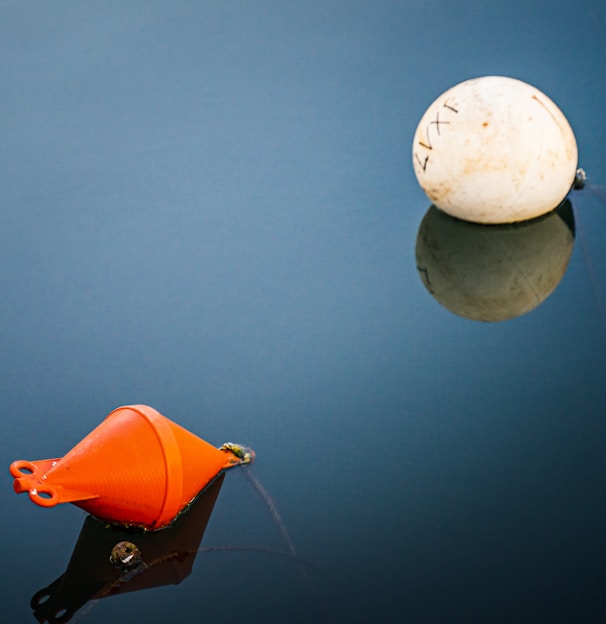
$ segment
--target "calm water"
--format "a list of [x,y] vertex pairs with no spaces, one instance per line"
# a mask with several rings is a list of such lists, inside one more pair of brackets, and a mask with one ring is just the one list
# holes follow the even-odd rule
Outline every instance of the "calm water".
[[[509,75],[535,85],[561,106],[576,134],[582,165],[594,185],[605,185],[606,12],[601,2],[291,1],[269,2],[0,2],[0,359],[1,458],[6,470],[0,494],[4,578],[0,592],[4,622],[36,622],[29,602],[70,568],[85,587],[69,595],[77,605],[72,622],[197,622],[229,618],[254,622],[605,622],[604,521],[606,229],[606,205],[590,192],[574,193],[567,218],[552,222],[570,261],[555,291],[529,313],[501,322],[477,322],[453,313],[431,295],[417,266],[416,244],[430,204],[416,183],[411,164],[411,142],[418,120],[439,93],[465,79],[486,74]],[[280,556],[289,549],[265,504],[240,470],[228,471],[215,501],[193,517],[194,534],[181,549],[141,536],[142,553],[169,564],[155,588],[144,589],[147,571],[123,582],[120,594],[87,602],[95,592],[116,582],[106,562],[114,537],[73,505],[42,509],[12,492],[11,461],[62,456],[119,404],[147,403],[216,446],[235,439],[258,453],[252,472],[273,498],[300,558]]]

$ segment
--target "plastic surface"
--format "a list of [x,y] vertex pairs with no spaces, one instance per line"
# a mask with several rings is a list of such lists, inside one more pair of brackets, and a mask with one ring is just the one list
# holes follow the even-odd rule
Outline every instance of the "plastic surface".
[[105,521],[154,529],[168,525],[221,470],[244,462],[229,449],[218,449],[181,427],[152,408],[144,405],[133,405],[119,408],[110,413],[102,423],[62,458],[29,462],[22,460],[11,463],[10,471],[14,478],[14,489],[16,493],[27,492],[34,503],[44,507],[50,507],[60,503],[70,502]]
[[556,104],[535,87],[511,78],[490,76],[465,81],[449,89],[434,101],[420,120],[413,141],[413,166],[418,182],[432,202],[439,208],[457,218],[485,224],[514,222],[531,219],[555,209],[563,200],[574,182],[578,158],[576,141],[570,125]]

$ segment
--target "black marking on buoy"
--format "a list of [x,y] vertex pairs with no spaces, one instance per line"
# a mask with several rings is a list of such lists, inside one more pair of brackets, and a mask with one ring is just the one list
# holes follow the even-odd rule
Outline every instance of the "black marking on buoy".
[[446,103],[448,100],[443,104],[443,107],[447,108],[452,111],[456,113],[460,112],[457,109],[450,105]]
[[424,160],[423,163],[416,152],[415,153],[415,157],[416,159],[423,171],[425,171],[429,160],[429,156],[427,155]]
[[448,124],[451,122],[447,121],[440,121],[439,116],[439,111],[437,111],[436,115],[436,119],[435,121],[431,121],[430,124],[435,124],[436,126],[437,132],[440,137],[440,124]]

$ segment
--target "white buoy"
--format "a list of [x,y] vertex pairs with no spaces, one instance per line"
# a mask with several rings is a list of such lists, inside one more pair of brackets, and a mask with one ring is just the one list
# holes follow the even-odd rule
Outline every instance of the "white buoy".
[[420,185],[433,203],[444,211],[460,219],[486,224],[515,222],[531,219],[555,209],[567,195],[575,179],[578,157],[576,141],[569,123],[555,103],[539,90],[524,82],[506,77],[488,76],[465,81],[451,88],[433,102],[421,119],[413,140],[413,167]]

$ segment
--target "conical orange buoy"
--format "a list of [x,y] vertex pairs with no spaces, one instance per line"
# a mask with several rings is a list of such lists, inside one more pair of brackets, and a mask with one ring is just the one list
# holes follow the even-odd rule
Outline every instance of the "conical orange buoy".
[[62,458],[36,461],[14,461],[10,467],[16,493],[28,492],[31,500],[40,506],[50,507],[60,503],[70,502],[104,521],[156,529],[169,525],[200,491],[224,469],[252,461],[254,454],[244,447],[228,443],[217,449],[148,406],[133,405],[121,407],[111,412],[102,423]]

